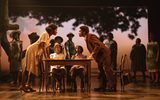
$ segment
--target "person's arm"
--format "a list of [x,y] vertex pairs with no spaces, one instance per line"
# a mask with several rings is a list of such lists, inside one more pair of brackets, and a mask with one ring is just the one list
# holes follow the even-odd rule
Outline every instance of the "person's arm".
[[68,44],[66,41],[65,45],[66,57],[68,59],[72,58],[70,56]]
[[39,49],[40,47],[43,51],[44,56],[47,60],[49,57],[49,55],[46,47],[46,43],[45,42],[41,42],[39,45]]

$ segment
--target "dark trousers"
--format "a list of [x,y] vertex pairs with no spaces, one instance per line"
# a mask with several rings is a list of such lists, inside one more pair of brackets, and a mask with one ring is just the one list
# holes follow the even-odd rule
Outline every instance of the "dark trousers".
[[72,78],[72,86],[74,89],[75,91],[77,88],[77,86],[76,77],[79,76],[81,80],[81,89],[84,89],[84,82],[85,78],[84,69],[82,68],[78,68],[80,69],[75,68],[74,70],[73,68],[73,75],[71,76]]
[[107,81],[105,71],[103,67],[103,64],[99,63],[98,64],[99,73],[99,77],[98,77],[100,82],[99,87],[102,88],[106,88],[106,85]]
[[66,79],[67,83],[66,81],[67,85],[68,89],[71,85],[71,79],[70,70],[72,66],[65,66],[67,78]]

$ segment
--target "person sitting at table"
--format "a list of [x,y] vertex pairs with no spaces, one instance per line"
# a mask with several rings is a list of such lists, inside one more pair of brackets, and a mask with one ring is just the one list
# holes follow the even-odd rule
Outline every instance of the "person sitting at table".
[[[53,87],[53,91],[55,92],[56,90],[57,92],[62,90],[61,86],[63,85],[63,92],[65,89],[65,84],[64,79],[66,71],[64,66],[58,65],[53,65],[55,66],[51,66],[52,76],[53,81],[52,79],[53,85],[52,83]],[[59,43],[55,43],[54,48],[54,53],[50,54],[50,58],[56,60],[61,60],[65,59],[65,56],[62,52],[62,47]]]
[[[73,65],[71,68],[70,72],[72,80],[71,86],[71,90],[74,92],[78,91],[77,90],[77,87],[76,78],[78,75],[81,79],[81,89],[82,93],[84,90],[84,86],[85,72],[85,67],[80,65]],[[76,47],[76,54],[72,56],[71,60],[72,59],[85,59],[88,57],[86,56],[83,54],[82,55],[83,51],[83,47],[78,45]]]

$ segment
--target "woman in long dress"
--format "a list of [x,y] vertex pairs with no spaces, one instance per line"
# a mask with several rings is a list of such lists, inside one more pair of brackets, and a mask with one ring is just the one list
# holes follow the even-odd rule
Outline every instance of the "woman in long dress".
[[151,83],[155,83],[158,82],[158,73],[157,75],[158,67],[157,65],[159,53],[159,46],[157,42],[155,41],[153,36],[151,34],[150,36],[150,40],[147,45],[147,60],[148,70],[150,74],[150,81]]
[[[32,92],[36,90],[33,90],[30,86],[30,79],[32,73],[34,76],[38,76],[39,72],[38,74],[39,67],[39,63],[43,61],[42,60],[43,54],[45,58],[49,58],[49,52],[47,50],[48,45],[49,47],[50,37],[52,35],[56,35],[57,33],[57,26],[53,24],[50,24],[50,25],[46,27],[46,32],[43,33],[37,41],[29,46],[28,46],[25,56],[25,66],[23,66],[22,80],[22,84],[20,88],[20,90],[21,90],[25,92]],[[25,72],[28,72],[28,76],[26,81],[25,79],[26,76]]]

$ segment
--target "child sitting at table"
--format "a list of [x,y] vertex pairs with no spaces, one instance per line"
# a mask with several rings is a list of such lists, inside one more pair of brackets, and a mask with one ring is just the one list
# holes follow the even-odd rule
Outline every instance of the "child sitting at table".
[[[84,86],[85,72],[85,67],[81,65],[73,65],[71,68],[70,72],[71,74],[72,81],[71,84],[72,82],[71,87],[73,88],[71,88],[73,92],[76,92],[77,91],[77,87],[76,78],[78,75],[81,79],[81,89],[82,93],[84,90]],[[85,59],[88,57],[82,54],[83,52],[83,47],[78,45],[77,47],[76,45],[76,53],[73,57],[72,55],[72,59],[76,59],[74,60],[78,59],[76,60],[81,59]]]
[[[56,91],[62,91],[60,90],[64,91],[65,89],[65,83],[64,79],[66,71],[64,66],[58,65],[53,65],[55,66],[51,66],[52,75],[53,81],[52,79],[53,83],[52,86],[53,84],[53,89],[54,93]],[[65,55],[62,53],[63,49],[62,51],[62,47],[59,43],[55,43],[54,48],[54,53],[50,54],[50,58],[56,60],[61,60],[65,59]],[[61,86],[63,85],[63,90]]]

